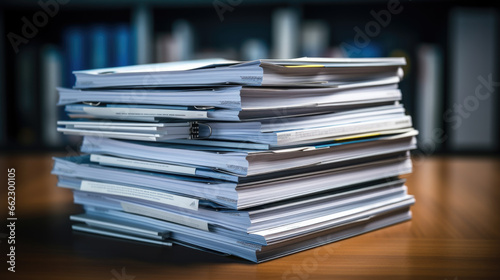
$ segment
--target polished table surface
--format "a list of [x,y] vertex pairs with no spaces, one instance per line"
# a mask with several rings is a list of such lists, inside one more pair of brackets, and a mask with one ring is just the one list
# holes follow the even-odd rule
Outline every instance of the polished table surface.
[[[0,279],[137,279],[292,279],[296,280],[350,278],[379,279],[500,279],[500,159],[484,157],[435,157],[414,159],[414,173],[406,176],[409,192],[416,197],[416,204],[412,207],[413,219],[407,222],[261,264],[255,264],[233,257],[224,257],[179,246],[161,247],[73,232],[70,228],[69,215],[81,212],[81,208],[72,204],[71,191],[55,187],[56,177],[50,174],[52,163],[50,155],[0,156],[2,185],[0,206],[1,232],[0,246],[1,264]],[[16,168],[16,273],[7,272],[6,216],[7,168]]]

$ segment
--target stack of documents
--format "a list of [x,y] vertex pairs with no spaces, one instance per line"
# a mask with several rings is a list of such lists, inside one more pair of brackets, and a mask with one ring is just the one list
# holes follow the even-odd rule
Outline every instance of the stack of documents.
[[409,151],[416,148],[416,132],[401,103],[401,93],[398,87],[405,59],[399,58],[341,59],[337,58],[301,58],[297,59],[242,62],[215,59],[122,67],[73,72],[77,79],[73,89],[59,88],[59,105],[63,106],[71,120],[58,121],[58,131],[66,134],[83,136],[80,156],[56,158],[52,172],[58,176],[58,186],[73,190],[75,203],[83,205],[86,213],[72,216],[74,230],[161,245],[179,244],[206,251],[237,256],[255,262],[261,262],[367,232],[410,219],[414,197],[408,194],[401,175],[410,173],[412,168]]

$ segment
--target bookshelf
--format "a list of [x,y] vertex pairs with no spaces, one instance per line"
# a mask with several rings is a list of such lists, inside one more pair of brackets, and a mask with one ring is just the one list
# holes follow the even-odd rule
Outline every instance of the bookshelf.
[[[19,52],[15,52],[7,35],[11,32],[22,35],[23,17],[32,22],[34,15],[44,10],[36,1],[20,0],[7,0],[0,3],[0,29],[3,33],[0,51],[0,152],[45,151],[50,150],[65,151],[76,148],[75,140],[52,141],[45,137],[51,110],[45,101],[50,94],[45,79],[53,79],[65,86],[71,86],[69,68],[78,66],[91,69],[93,65],[104,66],[211,57],[222,57],[233,59],[272,58],[284,53],[295,56],[314,55],[334,56],[338,55],[363,56],[406,56],[409,63],[401,87],[404,94],[403,101],[417,128],[426,120],[418,115],[427,110],[418,100],[419,70],[432,66],[421,64],[421,54],[417,51],[423,44],[439,50],[432,63],[437,63],[441,82],[435,86],[435,119],[431,121],[447,135],[454,135],[452,126],[442,118],[442,113],[452,106],[451,77],[452,58],[448,54],[453,47],[450,41],[450,15],[455,8],[493,10],[497,15],[500,9],[485,1],[468,2],[464,1],[399,1],[386,26],[374,14],[384,17],[382,11],[387,11],[394,1],[297,0],[293,1],[263,0],[218,0],[212,1],[194,0],[178,1],[98,0],[45,1],[44,3],[58,3],[58,11],[39,27],[35,35],[19,45]],[[499,146],[454,149],[448,140],[422,152],[430,154],[457,152],[462,153],[471,152],[498,153]],[[484,119],[491,123],[492,139],[498,139],[500,113],[494,112]],[[68,41],[81,50],[82,56],[70,63]],[[369,44],[356,44],[356,36],[361,36],[357,30],[362,31]],[[82,43],[71,37],[73,27],[80,31]],[[497,69],[493,69],[494,81],[500,80]],[[45,73],[48,65],[52,65],[52,76]],[[497,54],[493,59],[498,66],[499,58]],[[498,19],[494,27],[498,28]]]

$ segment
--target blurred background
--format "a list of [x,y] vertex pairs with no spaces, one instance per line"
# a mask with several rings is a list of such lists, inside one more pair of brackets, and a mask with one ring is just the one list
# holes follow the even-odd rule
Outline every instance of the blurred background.
[[476,154],[499,155],[498,139],[500,116],[498,96],[500,88],[498,44],[499,40],[499,6],[493,1],[463,1],[373,0],[357,1],[337,0],[289,1],[267,0],[162,0],[3,0],[0,4],[0,83],[0,153],[27,153],[51,151],[75,151],[77,143],[56,133],[56,120],[65,117],[61,108],[56,108],[57,96],[56,86],[72,87],[74,81],[70,71],[74,70],[213,57],[242,60],[265,58],[289,58],[305,56],[344,57],[370,57],[405,56],[408,62],[402,84],[403,101],[408,113],[413,116],[415,127],[420,130],[419,153],[424,155],[439,154]]

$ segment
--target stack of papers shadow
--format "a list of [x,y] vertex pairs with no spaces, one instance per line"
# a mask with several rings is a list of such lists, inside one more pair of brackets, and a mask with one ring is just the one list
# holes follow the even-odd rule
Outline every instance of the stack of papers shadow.
[[416,148],[416,132],[401,103],[401,93],[398,88],[405,60],[398,58],[345,59],[319,58],[302,58],[285,60],[261,60],[250,62],[240,62],[216,59],[75,71],[76,83],[73,89],[59,88],[59,105],[63,106],[71,120],[58,121],[58,130],[66,134],[83,136],[80,156],[56,158],[52,173],[58,176],[58,186],[73,190],[75,203],[83,205],[86,213],[71,216],[74,230],[161,245],[178,244],[211,252],[237,256],[255,262],[261,262],[357,235],[411,219],[410,206],[415,202],[399,176],[410,173],[412,168],[409,151]]

